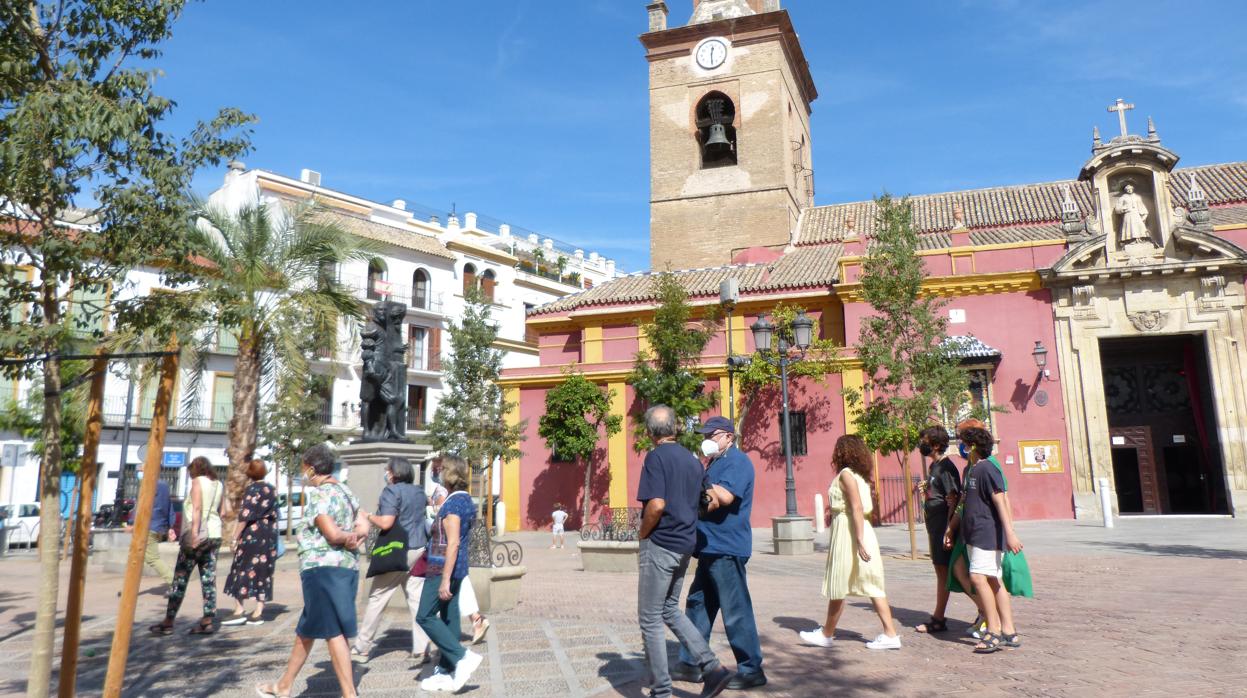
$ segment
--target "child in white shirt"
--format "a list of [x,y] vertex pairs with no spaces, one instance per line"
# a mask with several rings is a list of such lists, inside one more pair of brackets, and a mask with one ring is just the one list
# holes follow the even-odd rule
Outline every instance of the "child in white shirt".
[[551,515],[553,521],[552,530],[553,539],[551,549],[564,547],[564,523],[568,516],[560,503],[556,503],[553,511]]

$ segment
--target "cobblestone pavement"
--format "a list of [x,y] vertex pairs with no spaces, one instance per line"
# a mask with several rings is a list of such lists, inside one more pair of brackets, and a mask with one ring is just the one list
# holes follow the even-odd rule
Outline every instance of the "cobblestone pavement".
[[[895,526],[881,530],[889,595],[906,645],[900,652],[871,652],[862,643],[879,632],[877,620],[863,599],[851,602],[842,619],[836,647],[827,650],[799,645],[796,632],[819,624],[826,608],[819,592],[825,555],[780,558],[769,554],[769,530],[756,530],[757,552],[748,569],[770,684],[754,693],[773,696],[977,694],[1023,696],[1247,696],[1247,607],[1247,523],[1235,519],[1125,519],[1111,530],[1076,522],[1031,522],[1018,525],[1035,578],[1037,598],[1014,604],[1023,648],[987,657],[974,655],[961,634],[974,611],[965,599],[955,599],[949,613],[951,630],[943,636],[922,636],[911,629],[927,617],[935,585],[928,560],[909,561],[907,531]],[[463,694],[474,696],[643,696],[644,673],[635,618],[635,575],[583,572],[575,549],[549,550],[547,536],[521,533],[528,572],[517,609],[491,614],[493,629],[478,649],[487,659]],[[125,696],[253,696],[253,683],[276,676],[284,665],[298,613],[298,579],[294,568],[278,570],[277,601],[263,627],[224,628],[209,638],[186,636],[199,605],[198,581],[193,582],[175,636],[157,639],[145,630],[163,615],[159,584],[145,577],[130,656]],[[33,556],[18,554],[0,562],[0,695],[24,694],[37,584]],[[97,696],[103,681],[121,577],[91,569],[78,694]],[[378,656],[355,671],[362,696],[420,695],[416,679],[429,671],[413,664],[402,649],[409,641],[401,612],[388,619]],[[295,696],[336,696],[336,686],[323,645],[318,645],[296,687]],[[731,653],[719,628],[711,641],[720,657],[731,663]],[[693,684],[676,684],[678,695],[697,695]]]

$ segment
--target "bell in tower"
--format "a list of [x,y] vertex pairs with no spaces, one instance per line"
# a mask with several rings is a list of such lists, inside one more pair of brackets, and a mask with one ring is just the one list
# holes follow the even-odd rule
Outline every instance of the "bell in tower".
[[697,111],[697,123],[701,148],[701,165],[703,169],[715,167],[729,166],[737,164],[735,136],[735,129],[732,125],[735,113],[731,100],[721,93],[714,92],[707,95],[702,101]]

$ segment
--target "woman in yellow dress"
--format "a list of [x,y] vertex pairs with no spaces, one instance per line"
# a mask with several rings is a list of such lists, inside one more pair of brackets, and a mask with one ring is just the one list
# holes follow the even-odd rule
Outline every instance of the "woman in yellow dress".
[[800,633],[801,639],[809,644],[824,647],[832,646],[835,631],[848,596],[869,597],[883,627],[883,632],[866,644],[869,649],[900,649],[901,641],[896,632],[884,589],[884,570],[877,540],[868,518],[873,509],[869,482],[874,475],[869,449],[858,435],[844,435],[837,440],[833,453],[832,464],[838,473],[828,492],[829,509],[830,541],[822,592],[829,600],[826,621],[822,627]]

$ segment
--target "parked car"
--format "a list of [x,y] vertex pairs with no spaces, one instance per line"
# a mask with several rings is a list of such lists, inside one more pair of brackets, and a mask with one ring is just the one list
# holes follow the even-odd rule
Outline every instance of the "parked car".
[[9,547],[20,546],[32,547],[37,544],[38,540],[40,516],[40,505],[36,503],[17,504],[0,506],[0,519],[8,530],[8,543]]
[[278,518],[278,531],[286,533],[291,533],[293,527],[297,527],[302,518],[302,491],[296,491],[291,493],[289,499],[292,509],[291,513],[292,517],[292,521],[287,521],[287,509],[288,497],[287,493],[279,493],[277,498]]

